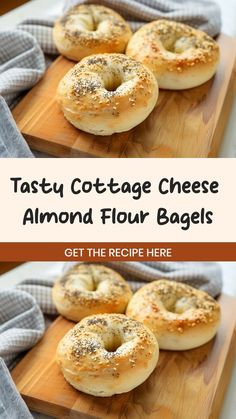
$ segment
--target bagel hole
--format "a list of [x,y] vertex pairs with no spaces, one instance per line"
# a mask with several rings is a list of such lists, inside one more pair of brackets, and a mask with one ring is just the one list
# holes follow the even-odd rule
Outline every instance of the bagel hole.
[[180,54],[189,49],[195,46],[195,40],[192,38],[182,36],[182,37],[177,38],[173,39],[165,40],[163,43],[164,48],[169,52],[177,54]]
[[171,294],[167,295],[165,295],[162,300],[162,302],[164,306],[167,311],[175,313],[175,306],[177,299],[177,297]]
[[112,339],[106,339],[104,343],[105,350],[108,352],[116,352],[117,349],[121,346],[123,342],[122,343],[121,336],[118,334],[112,336]]
[[91,27],[87,30],[90,32],[94,32],[98,30],[98,24],[94,22],[92,27]]
[[114,73],[112,77],[108,77],[103,81],[105,82],[104,85],[106,86],[104,86],[107,91],[114,92],[120,87],[123,82],[120,75],[118,74],[114,75]]
[[94,32],[98,30],[99,22],[95,21],[91,16],[91,20],[86,14],[84,17],[81,15],[80,16],[80,21],[76,20],[76,24],[78,28],[78,25],[83,30],[85,30],[89,32]]
[[164,302],[163,303],[166,310],[173,313],[177,314],[181,314],[188,310],[188,309],[192,307],[192,305],[188,298],[184,297],[178,298],[174,298],[173,296],[173,298]]
[[94,282],[92,283],[92,287],[90,291],[94,292],[97,291],[98,287],[98,283]]
[[176,309],[175,305],[171,305],[173,306],[165,306],[165,309],[170,312],[175,313],[176,313]]

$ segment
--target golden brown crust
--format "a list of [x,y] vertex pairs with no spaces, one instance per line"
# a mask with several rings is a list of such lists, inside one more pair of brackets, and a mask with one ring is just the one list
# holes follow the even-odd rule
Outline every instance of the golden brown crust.
[[58,88],[57,98],[66,118],[75,126],[85,131],[99,135],[108,135],[118,132],[127,131],[142,122],[154,108],[158,97],[158,87],[154,76],[146,67],[134,60],[122,54],[97,54],[85,58],[68,72],[61,81]]
[[144,26],[133,35],[127,47],[126,54],[135,58],[144,64],[155,74],[160,88],[171,89],[183,89],[197,86],[209,80],[215,73],[219,60],[219,45],[209,36],[203,32],[181,23],[164,20],[159,20],[150,23]]
[[78,321],[87,316],[98,313],[120,313],[124,312],[128,302],[132,295],[129,285],[119,274],[111,269],[101,265],[89,264],[79,264],[72,268],[56,281],[52,292],[53,300],[59,312],[67,318],[74,321]]
[[88,317],[84,319],[66,334],[59,344],[57,351],[57,360],[62,370],[67,381],[76,388],[87,393],[99,396],[105,396],[122,393],[130,390],[138,385],[148,377],[155,367],[157,362],[159,353],[157,341],[152,333],[140,323],[121,314],[103,314]]
[[204,292],[184,284],[172,281],[164,280],[158,280],[143,287],[133,296],[127,308],[126,313],[130,317],[142,322],[153,331],[162,349],[171,349],[178,350],[187,349],[201,345],[211,339],[215,334],[219,324],[220,318],[220,306],[214,299]]
[[113,52],[122,53],[125,49],[128,42],[132,34],[129,26],[119,14],[106,7],[98,5],[77,5],[69,9],[66,14],[56,21],[53,32],[54,41],[59,51],[68,58],[77,61],[86,56],[98,53],[109,53]]

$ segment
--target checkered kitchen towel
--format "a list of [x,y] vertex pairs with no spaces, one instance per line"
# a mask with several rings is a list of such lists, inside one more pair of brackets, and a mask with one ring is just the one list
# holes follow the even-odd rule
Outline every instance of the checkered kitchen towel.
[[[42,312],[45,314],[58,314],[52,300],[51,290],[57,276],[64,272],[76,263],[55,263],[55,271],[42,278],[27,279],[22,282],[15,288],[0,292],[0,396],[0,417],[4,419],[21,419],[31,418],[31,415],[17,391],[5,366],[3,360],[10,369],[14,366],[18,359],[21,353],[35,345],[42,336],[45,329],[45,324]],[[221,271],[220,267],[217,263],[167,262],[169,263],[157,262],[147,262],[143,263],[133,262],[111,262],[105,264],[120,272],[129,282],[134,292],[146,283],[161,278],[165,278],[183,282],[204,290],[213,296],[217,296],[221,291],[222,286]]]
[[[7,106],[13,107],[19,99],[21,94],[34,85],[43,76],[47,63],[50,62],[47,55],[58,54],[53,42],[52,34],[53,20],[43,19],[28,19],[23,22],[16,29],[0,30],[0,97],[0,143],[0,157],[34,157],[14,123],[13,119],[9,113]],[[213,36],[220,32],[221,24],[220,9],[216,2],[212,0],[103,0],[98,3],[112,8],[117,11],[129,20],[134,31],[144,23],[160,18],[171,19],[184,22],[201,29]],[[90,3],[94,3],[94,0],[90,1],[77,0],[65,0],[64,11],[75,4]],[[46,63],[44,55],[46,53]]]
[[12,380],[7,367],[12,368],[17,361],[19,354],[35,345],[43,335],[45,327],[44,318],[41,310],[33,297],[28,293],[15,289],[5,290],[0,292],[0,419],[27,419],[32,417],[27,407],[18,392]]
[[0,357],[0,419],[31,419],[33,418],[27,407],[25,403],[18,392],[4,361]]
[[[185,23],[202,30],[215,37],[220,31],[221,25],[221,16],[218,4],[212,0],[100,0],[99,4],[112,8],[122,15],[129,23],[133,31],[137,30],[139,28],[144,24],[151,21],[159,19],[167,19]],[[93,0],[66,0],[64,11],[68,10],[72,6],[79,4],[93,4],[97,2]]]
[[29,293],[14,289],[9,290],[4,290],[0,292],[0,356],[5,362],[8,367],[12,367],[19,353],[35,345],[42,336],[45,328],[44,320],[42,312],[35,300]]

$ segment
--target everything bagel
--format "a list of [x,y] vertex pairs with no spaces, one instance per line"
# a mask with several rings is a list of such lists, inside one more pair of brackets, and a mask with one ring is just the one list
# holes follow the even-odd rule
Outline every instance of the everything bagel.
[[69,9],[66,14],[56,21],[53,31],[53,35],[54,41],[60,53],[70,59],[77,61],[88,55],[100,53],[123,53],[132,34],[131,30],[123,18],[117,13],[106,7],[98,5],[77,5]]
[[65,378],[72,386],[81,391],[95,396],[106,397],[130,391],[131,390],[146,380],[155,368],[159,357],[159,350],[157,341],[153,333],[140,323],[121,314],[103,314],[101,315],[96,315],[85,318],[67,333],[60,342],[57,349],[57,361],[60,366]]
[[60,314],[69,319],[74,321],[78,321],[87,316],[99,313],[124,313],[128,302],[132,295],[129,285],[118,273],[104,266],[92,264],[78,264],[71,268],[61,277],[56,281],[52,291],[53,300]]
[[212,38],[205,33],[201,31],[184,24],[172,21],[162,20],[158,20],[145,25],[136,32],[131,39],[127,47],[126,54],[132,58],[136,59],[147,66],[154,74],[158,82],[159,87],[164,89],[179,90],[191,88],[201,85],[210,79],[215,74],[219,61],[219,46]]
[[97,54],[84,58],[65,75],[58,86],[57,99],[66,119],[76,127],[84,131],[97,135],[109,135],[120,132],[127,131],[144,121],[154,108],[158,97],[158,86],[154,76],[145,66],[123,54]]
[[185,284],[167,280],[157,280],[146,285],[136,292],[129,303],[126,312],[127,315],[141,322],[154,333],[158,341],[160,349],[173,350],[185,350],[194,348],[203,345],[212,339],[216,333],[219,326],[220,318],[220,307],[217,301],[216,301],[206,293]]

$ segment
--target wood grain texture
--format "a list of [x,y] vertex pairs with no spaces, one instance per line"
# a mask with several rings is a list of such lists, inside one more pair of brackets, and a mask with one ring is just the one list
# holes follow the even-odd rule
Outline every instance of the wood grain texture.
[[60,56],[50,67],[43,78],[24,98],[13,110],[14,117],[19,128],[32,149],[45,152],[58,157],[193,157],[216,157],[233,98],[235,51],[235,40],[225,35],[220,35],[219,40],[221,51],[221,61],[216,75],[213,79],[201,86],[193,89],[182,91],[161,91],[159,97],[157,105],[152,113],[142,124],[127,132],[104,137],[91,135],[78,130],[66,121],[56,102],[56,91],[59,81],[74,63]]
[[15,368],[12,373],[13,378],[21,394],[29,407],[34,410],[60,418],[78,418],[139,419],[205,419],[209,418],[214,419],[218,417],[221,405],[230,375],[235,355],[235,309],[236,299],[223,295],[220,300],[222,309],[222,319],[221,326],[215,339],[202,347],[192,350],[180,352],[161,351],[157,367],[147,381],[129,393],[108,398],[98,398],[78,392],[66,383],[55,361],[55,350],[60,339],[74,324],[60,317],[49,328],[44,337],[23,359]]

